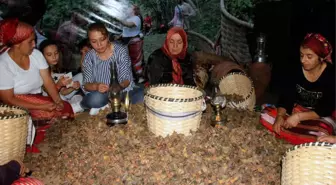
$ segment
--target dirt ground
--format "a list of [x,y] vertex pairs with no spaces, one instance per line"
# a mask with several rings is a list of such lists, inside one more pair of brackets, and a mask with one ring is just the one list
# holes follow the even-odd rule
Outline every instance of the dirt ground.
[[70,122],[66,121],[56,123],[48,130],[46,140],[38,147],[43,151],[39,154],[26,154],[25,163],[34,171],[33,176],[43,181],[47,184],[78,184],[82,185],[89,184],[99,184],[103,185],[110,184],[280,184],[280,160],[287,148],[292,146],[278,140],[269,133],[259,123],[259,113],[225,108],[223,112],[226,118],[226,126],[214,127],[210,126],[210,117],[212,112],[210,104],[203,115],[199,130],[190,136],[174,134],[165,138],[157,137],[147,129],[146,114],[144,104],[132,105],[129,114],[129,124],[110,128],[106,126],[104,119],[109,110],[105,110],[96,116],[90,116],[86,113],[77,116],[75,121]]

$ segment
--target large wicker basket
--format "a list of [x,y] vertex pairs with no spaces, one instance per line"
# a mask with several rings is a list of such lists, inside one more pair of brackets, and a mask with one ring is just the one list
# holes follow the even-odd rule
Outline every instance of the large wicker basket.
[[235,59],[240,63],[245,63],[249,62],[253,59],[252,58],[250,54],[248,45],[246,37],[248,30],[252,30],[254,25],[244,21],[240,20],[233,16],[228,12],[227,11],[225,5],[225,0],[221,0],[220,2],[221,14],[221,43],[222,55],[232,57],[231,59],[235,60]]
[[239,95],[243,97],[243,100],[236,102],[229,101],[227,104],[228,107],[233,108],[253,110],[256,102],[255,91],[252,80],[244,73],[242,72],[231,72],[221,78],[219,85],[220,92],[225,95]]
[[150,86],[145,95],[145,100],[147,119],[149,130],[155,134],[156,136],[160,136],[164,137],[174,132],[186,135],[190,135],[190,131],[196,131],[199,127],[202,115],[202,112],[205,108],[204,96],[202,92],[195,87],[191,86],[172,84],[160,84],[158,85]]
[[215,45],[210,39],[203,35],[199,33],[189,30],[188,32],[187,30],[188,38],[188,45],[192,47],[197,51],[203,51],[209,53],[215,53],[215,50],[214,45]]
[[281,185],[295,185],[308,184],[315,185],[319,184],[328,185],[336,185],[336,145],[327,143],[305,143],[307,144],[298,145],[291,149],[287,151],[283,158],[282,165],[282,170]]
[[24,157],[26,146],[26,140],[28,132],[27,130],[28,128],[27,124],[28,118],[28,112],[22,108],[9,106],[1,104],[0,107],[0,112],[3,113],[4,111],[9,112],[9,111],[15,114],[11,116],[0,116],[0,137],[1,135],[0,144],[0,166],[14,159],[20,160],[22,161]]

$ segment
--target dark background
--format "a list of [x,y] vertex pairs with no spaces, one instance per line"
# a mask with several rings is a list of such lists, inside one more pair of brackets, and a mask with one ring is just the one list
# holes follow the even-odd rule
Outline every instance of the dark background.
[[255,27],[254,33],[265,33],[267,36],[267,47],[266,51],[268,55],[268,61],[272,63],[272,78],[270,86],[271,90],[276,92],[280,89],[286,88],[286,82],[290,79],[289,75],[292,71],[294,69],[300,65],[300,55],[299,50],[300,44],[307,33],[319,33],[326,37],[333,47],[332,58],[335,62],[335,0],[285,0],[278,2],[272,2],[262,3],[256,6],[255,13]]

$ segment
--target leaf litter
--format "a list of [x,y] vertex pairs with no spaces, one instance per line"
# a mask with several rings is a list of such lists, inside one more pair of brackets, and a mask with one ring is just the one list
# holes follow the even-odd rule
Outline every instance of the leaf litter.
[[146,112],[142,103],[138,105],[132,105],[129,114],[129,123],[125,125],[120,125],[110,128],[105,125],[105,116],[110,110],[101,111],[98,116],[92,116],[85,120],[63,121],[57,122],[48,130],[46,141],[50,149],[43,155],[26,157],[25,162],[30,164],[34,177],[38,178],[48,184],[60,184],[64,185],[77,184],[83,185],[88,184],[92,185],[123,184],[260,184],[280,184],[280,160],[286,150],[291,146],[276,138],[266,131],[259,123],[259,114],[255,112],[225,108],[222,114],[226,116],[226,125],[213,127],[209,124],[212,111],[209,105],[203,116],[199,129],[190,136],[186,136],[175,133],[165,138],[157,137],[147,129]]

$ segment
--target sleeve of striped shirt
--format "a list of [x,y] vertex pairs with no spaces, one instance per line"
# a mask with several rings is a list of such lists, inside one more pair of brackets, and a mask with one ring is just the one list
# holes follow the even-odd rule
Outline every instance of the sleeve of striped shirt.
[[93,61],[92,52],[88,52],[85,56],[83,63],[83,75],[84,77],[83,84],[89,83],[93,83],[93,77],[92,73],[93,73],[92,69],[92,65]]
[[125,46],[120,45],[119,55],[116,57],[118,57],[119,65],[118,70],[119,82],[126,81],[124,80],[129,80],[130,82],[129,86],[122,91],[129,91],[133,89],[133,77],[131,65],[131,61],[130,56],[129,56],[127,47]]

